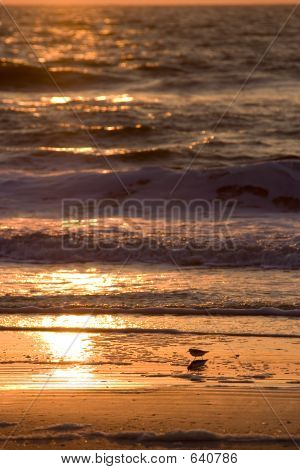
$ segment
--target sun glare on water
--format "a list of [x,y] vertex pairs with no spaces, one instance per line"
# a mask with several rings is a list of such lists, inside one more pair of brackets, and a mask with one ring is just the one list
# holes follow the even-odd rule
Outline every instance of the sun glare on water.
[[54,96],[50,98],[50,103],[53,104],[65,104],[71,101],[71,98],[66,96]]

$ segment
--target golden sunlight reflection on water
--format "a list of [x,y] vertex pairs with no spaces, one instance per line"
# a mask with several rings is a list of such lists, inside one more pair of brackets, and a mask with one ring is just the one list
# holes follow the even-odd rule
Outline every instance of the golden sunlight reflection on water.
[[73,361],[83,362],[88,361],[92,354],[91,347],[91,341],[88,334],[80,333],[81,334],[73,333],[59,333],[45,332],[41,334],[40,339],[45,343],[45,347],[48,348],[49,355],[51,355],[51,359],[56,362],[68,362]]
[[[274,271],[270,277],[268,270],[254,271],[250,269],[242,269],[231,271],[224,269],[213,268],[202,271],[200,267],[184,269],[184,276],[172,267],[162,266],[145,265],[142,272],[139,264],[133,264],[129,267],[122,267],[116,264],[108,266],[104,263],[96,263],[88,266],[80,264],[72,264],[61,267],[57,265],[50,265],[46,268],[38,265],[24,265],[21,270],[20,265],[9,264],[1,266],[0,278],[2,294],[7,302],[11,302],[15,296],[28,296],[33,297],[44,306],[51,300],[51,307],[62,307],[68,302],[77,310],[85,306],[121,306],[125,304],[131,307],[148,307],[172,305],[173,307],[180,306],[185,302],[186,306],[197,306],[209,307],[220,306],[237,307],[251,305],[255,302],[256,306],[265,305],[271,294],[274,306],[291,303],[295,304],[299,296],[295,291],[294,286],[299,280],[299,275],[295,270],[292,283],[289,271]],[[29,224],[32,220],[21,219],[13,223]],[[3,220],[4,226],[11,230],[10,220]],[[57,228],[49,223],[49,231],[55,232]],[[18,288],[17,294],[15,287],[17,282]],[[48,300],[46,296],[54,297]]]
[[62,285],[64,285],[67,290],[79,287],[84,290],[88,293],[101,293],[104,287],[106,291],[107,290],[113,290],[116,279],[108,273],[97,273],[96,270],[91,269],[85,272],[79,272],[76,270],[71,271],[67,270],[60,270],[51,274],[52,282],[59,283]]
[[[87,333],[55,332],[39,332],[35,337],[35,343],[38,350],[42,351],[46,359],[46,363],[37,364],[33,363],[29,366],[19,367],[18,374],[22,375],[22,379],[17,381],[14,385],[10,384],[9,389],[35,389],[39,388],[46,389],[86,389],[95,388],[100,389],[138,387],[144,386],[144,380],[137,381],[133,378],[129,381],[118,374],[112,374],[102,351],[98,344],[96,352],[92,335]],[[87,315],[79,317],[74,315],[62,315],[56,318],[44,317],[40,326],[47,327],[55,326],[83,328],[89,326],[89,321],[94,319]],[[106,314],[97,325],[108,328],[115,325],[114,317]],[[0,383],[0,389],[8,388]]]
[[[60,363],[77,362],[88,362],[92,355],[92,345],[90,335],[83,333],[60,333],[44,332],[39,334],[39,339],[43,343],[42,349],[48,349],[48,353],[51,357],[51,361]],[[54,385],[63,388],[78,388],[87,387],[88,383],[94,381],[94,375],[92,369],[88,369],[81,365],[73,364],[65,368],[59,368],[53,369],[50,373],[50,378],[47,384],[47,388],[53,388]],[[88,323],[90,317],[86,316],[81,318],[75,317],[61,316],[59,322],[61,326],[68,327],[76,326],[80,327]],[[48,317],[44,317],[42,324],[45,328],[53,325],[53,321]]]
[[50,103],[53,104],[64,104],[69,102],[70,100],[71,102],[71,98],[66,96],[54,96],[50,99]]
[[[169,316],[152,317],[132,315],[105,314],[94,316],[85,315],[19,316],[18,324],[26,331],[7,331],[0,332],[0,354],[3,361],[0,366],[0,390],[35,390],[108,389],[149,388],[161,385],[181,385],[183,379],[188,380],[188,387],[203,382],[207,384],[243,384],[248,387],[256,380],[264,380],[265,385],[297,386],[299,374],[299,364],[296,345],[300,342],[294,338],[228,336],[224,334],[216,335],[178,335],[171,332],[157,333],[127,331],[127,328],[173,329],[194,331],[205,330],[216,331],[216,325],[210,317],[175,317]],[[218,317],[219,331],[282,331],[286,326],[286,319],[278,319],[279,325],[274,325],[274,320],[257,317],[242,319]],[[188,352],[188,347],[201,347],[208,351],[208,364],[196,380],[191,382],[186,370],[191,358]],[[50,331],[27,331],[26,326],[31,324],[38,328],[49,328]],[[66,328],[78,328],[80,332],[60,331],[50,330],[55,327]],[[90,333],[83,328],[97,326],[102,331]],[[295,327],[294,321],[288,325],[291,332]],[[114,329],[123,328],[118,334]]]

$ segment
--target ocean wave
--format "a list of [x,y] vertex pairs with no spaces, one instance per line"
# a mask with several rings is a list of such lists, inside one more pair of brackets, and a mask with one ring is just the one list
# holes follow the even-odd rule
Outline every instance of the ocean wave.
[[[35,173],[42,172],[46,175],[50,173],[79,170],[81,171],[91,171],[110,170],[110,166],[126,169],[133,168],[140,165],[151,165],[156,166],[161,163],[172,163],[172,161],[183,161],[189,155],[185,146],[176,149],[171,146],[161,146],[141,147],[137,149],[129,148],[118,148],[114,147],[113,150],[97,149],[93,147],[84,148],[71,146],[77,137],[74,130],[74,139],[70,133],[65,147],[58,147],[54,148],[50,145],[45,145],[45,136],[40,135],[43,145],[39,147],[32,147],[32,139],[37,138],[36,145],[40,136],[27,136],[28,146],[17,147],[3,146],[0,147],[1,156],[0,163],[0,171],[23,171],[25,167],[26,170]],[[143,129],[138,129],[134,126],[125,126],[121,129],[117,130],[104,130],[103,133],[115,145],[115,139],[121,137],[136,139],[138,137],[143,137],[144,133],[152,132],[145,125]],[[52,133],[47,134],[48,143],[53,142],[57,137],[56,132]],[[7,142],[11,142],[12,136],[6,135]],[[60,136],[60,142],[63,137],[64,136]],[[90,133],[90,128],[86,128]]]
[[[201,243],[193,238],[189,240],[177,241],[178,245],[173,247],[168,238],[168,234],[158,236],[139,233],[133,233],[133,238],[126,232],[109,227],[106,232],[94,234],[94,238],[90,238],[91,242],[96,241],[93,245],[88,244],[89,237],[88,233],[77,239],[75,245],[70,244],[69,233],[50,234],[42,232],[7,234],[2,232],[0,238],[0,260],[7,262],[22,262],[52,264],[97,262],[128,263],[139,262],[149,264],[157,263],[170,264],[176,264],[181,267],[234,268],[290,269],[300,269],[300,263],[299,238],[288,233],[287,239],[270,239],[263,240],[262,235],[259,231],[249,238],[228,238],[228,242],[216,250],[213,246],[209,246],[205,240]],[[187,229],[184,234],[189,233]]]
[[56,86],[75,89],[84,86],[100,85],[104,83],[109,85],[111,82],[115,83],[126,80],[126,77],[119,77],[113,74],[92,73],[86,70],[64,67],[51,68],[47,69],[43,66],[34,65],[19,61],[12,61],[5,59],[0,59],[0,89],[30,89],[35,90],[41,88],[48,88],[52,90]]
[[[55,62],[35,64],[4,58],[0,59],[0,89],[6,90],[17,89],[36,91],[43,89],[52,89],[57,86],[75,90],[84,88],[89,89],[100,86],[109,88],[114,85],[132,84],[137,90],[154,91],[186,90],[198,90],[200,85],[202,89],[210,89],[221,80],[224,88],[231,88],[233,83],[240,84],[244,77],[243,71],[233,73],[230,67],[224,72],[224,68],[220,67],[213,71],[212,66],[202,61],[198,65],[196,61],[187,65],[185,60],[167,64],[159,63],[152,59],[148,62],[141,63],[139,59],[120,61],[116,55],[110,63],[109,58],[103,61],[99,60],[94,61],[84,60],[63,60]],[[258,78],[252,77],[252,85],[268,84],[275,78],[266,72],[265,76]],[[121,66],[126,63],[126,67]]]
[[[23,153],[24,157],[28,159],[32,158],[33,162],[37,163],[32,153],[37,153],[52,149],[53,142],[59,142],[60,146],[55,148],[55,152],[51,152],[52,159],[56,153],[61,148],[62,155],[68,150],[77,156],[81,154],[81,145],[86,142],[88,132],[95,142],[103,143],[103,141],[113,144],[116,138],[120,143],[125,139],[142,139],[151,134],[154,130],[150,125],[144,124],[124,124],[112,126],[98,125],[86,125],[82,124],[77,126],[55,126],[47,128],[39,127],[27,129],[23,132],[20,129],[17,133],[14,131],[9,131],[1,135],[2,144],[5,150],[18,153]],[[91,146],[90,151],[94,156],[95,152],[101,155],[101,150]],[[130,153],[130,150],[125,150],[124,153]],[[53,162],[49,161],[50,169]],[[122,156],[123,150],[121,147],[120,153]],[[11,148],[12,138],[14,146]],[[118,154],[118,148],[114,151]],[[105,155],[105,150],[103,150],[103,155]],[[132,150],[138,154],[138,151]]]
[[[19,211],[26,200],[33,205],[45,201],[59,202],[65,198],[74,198],[83,200],[92,199],[99,200],[106,198],[121,200],[128,198],[143,200],[150,198],[169,200],[174,199],[185,201],[199,199],[211,201],[215,199],[236,201],[238,209],[246,209],[282,211],[300,211],[300,162],[296,160],[285,160],[268,162],[257,164],[206,170],[189,170],[181,172],[159,167],[146,167],[136,170],[106,173],[90,172],[69,172],[64,174],[40,176],[7,172],[1,172],[0,177],[0,195],[4,200],[14,199],[19,202]],[[39,197],[37,202],[37,193]]]

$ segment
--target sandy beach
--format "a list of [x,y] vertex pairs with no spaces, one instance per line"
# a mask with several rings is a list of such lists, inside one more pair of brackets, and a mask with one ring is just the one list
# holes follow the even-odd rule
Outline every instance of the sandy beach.
[[[120,391],[45,391],[41,393],[19,392],[1,392],[1,445],[8,449],[137,449],[145,448],[158,449],[178,448],[189,449],[270,449],[279,447],[283,449],[297,449],[300,441],[300,430],[297,415],[300,409],[300,391],[255,390],[231,388],[225,389],[188,388],[183,386],[175,389],[124,392]],[[19,423],[8,427],[8,423]]]

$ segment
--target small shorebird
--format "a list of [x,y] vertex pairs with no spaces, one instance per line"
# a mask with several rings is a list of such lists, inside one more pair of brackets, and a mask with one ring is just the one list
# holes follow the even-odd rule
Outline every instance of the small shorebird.
[[194,357],[201,357],[208,353],[210,351],[207,351],[199,349],[191,348],[190,350],[189,348],[189,353]]
[[199,360],[194,360],[190,363],[188,367],[187,366],[188,371],[200,369],[206,364],[207,360],[203,359]]

